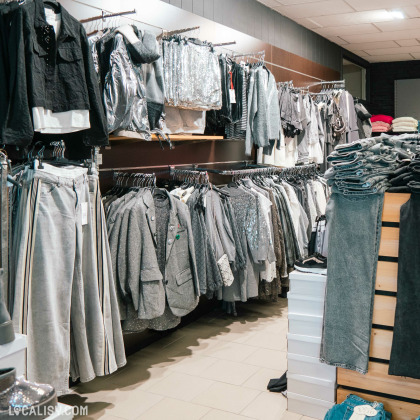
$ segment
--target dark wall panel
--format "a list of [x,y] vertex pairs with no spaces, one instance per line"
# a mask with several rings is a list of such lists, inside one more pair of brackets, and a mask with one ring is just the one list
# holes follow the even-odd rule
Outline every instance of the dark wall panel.
[[[342,48],[311,31],[272,10],[255,0],[193,0],[193,13],[207,18],[242,32],[280,48],[341,72]],[[191,12],[191,0],[162,0],[183,9]],[[317,48],[320,44],[323,48]]]
[[370,90],[371,112],[377,114],[379,113],[394,116],[394,81],[400,79],[420,78],[420,60],[415,61],[410,61],[386,63],[375,63],[371,65],[370,74]]

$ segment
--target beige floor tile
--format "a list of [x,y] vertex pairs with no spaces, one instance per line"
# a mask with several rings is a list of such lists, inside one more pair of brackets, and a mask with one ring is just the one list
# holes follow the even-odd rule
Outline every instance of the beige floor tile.
[[165,397],[151,393],[139,390],[131,390],[129,391],[118,391],[111,394],[112,396],[113,407],[105,410],[105,414],[121,418],[127,420],[131,420],[139,416],[161,401]]
[[258,367],[242,363],[229,360],[218,360],[217,362],[205,370],[200,374],[201,377],[211,379],[216,381],[223,382],[235,385],[241,385],[254,374],[258,371]]
[[214,382],[211,380],[178,372],[173,372],[147,390],[150,392],[155,393],[163,396],[186,401],[190,401],[198,395],[206,391]]
[[215,342],[210,345],[209,348],[203,351],[203,355],[209,356],[224,360],[240,361],[244,360],[250,356],[257,350],[255,347],[242,344],[238,343],[226,342],[219,341],[221,342]]
[[213,408],[238,414],[251,402],[259,395],[258,391],[234,385],[222,383],[218,383],[213,384],[213,385],[203,393],[192,400],[195,403]]
[[299,420],[317,420],[315,419],[310,417],[304,416]]
[[270,380],[271,379],[278,378],[285,372],[280,372],[279,370],[264,368],[259,368],[259,370],[246,381],[241,385],[248,388],[256,389],[262,391],[267,391],[267,386]]
[[273,334],[269,332],[258,332],[250,337],[242,343],[244,344],[257,347],[275,350],[286,351],[287,349],[287,340],[285,332],[283,335],[277,334]]
[[276,420],[280,419],[282,414],[286,411],[287,407],[287,400],[282,394],[278,393],[262,393],[247,406],[241,413],[243,415],[255,418],[259,420]]
[[180,372],[191,375],[196,375],[200,376],[201,373],[208,368],[216,363],[217,359],[211,357],[194,355],[181,359],[169,367],[169,370],[177,372]]
[[262,325],[258,329],[259,332],[267,332],[271,334],[275,334],[279,335],[284,336],[287,334],[288,326],[288,319],[286,318],[276,318],[276,319],[270,322],[268,322]]
[[235,414],[224,411],[212,409],[212,410],[207,413],[201,420],[256,420],[249,417],[247,417],[240,415]]
[[209,408],[188,402],[167,398],[164,399],[147,411],[147,412],[136,418],[132,418],[131,420],[166,420],[164,419],[173,420],[197,420],[202,418],[209,411]]
[[288,412],[290,411],[285,411],[280,419],[281,420],[302,420],[302,415],[296,413]]
[[279,350],[263,349],[258,349],[242,362],[249,364],[272,369],[277,369],[280,373],[280,377],[287,369],[287,353]]
[[125,389],[129,390],[138,389],[147,390],[171,373],[170,369],[165,368],[147,367],[137,366],[130,370],[122,372],[118,375],[111,378],[109,382],[114,389]]

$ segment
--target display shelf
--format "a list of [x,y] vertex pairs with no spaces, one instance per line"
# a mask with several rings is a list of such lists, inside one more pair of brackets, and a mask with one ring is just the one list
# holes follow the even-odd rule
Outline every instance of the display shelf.
[[[367,374],[363,375],[354,371],[337,368],[337,382],[339,386],[337,393],[337,403],[343,402],[350,393],[355,394],[367,400],[383,402],[386,410],[392,413],[392,420],[411,420],[420,415],[420,380],[392,375],[388,375],[389,363],[393,338],[393,331],[389,328],[394,326],[397,299],[396,294],[398,281],[398,262],[379,261],[378,264],[375,290],[380,293],[375,294],[372,323],[376,326],[371,332],[370,360]],[[379,255],[380,257],[397,258],[399,245],[399,227],[389,227],[390,222],[394,225],[400,222],[400,207],[409,200],[411,194],[400,194],[386,193],[382,218],[383,223]],[[375,359],[381,359],[384,363],[377,363]],[[401,401],[400,397],[411,400],[409,401]],[[384,291],[388,295],[383,295]]]
[[[172,142],[189,141],[198,141],[196,140],[205,141],[218,141],[222,140],[231,141],[230,139],[226,139],[222,136],[200,135],[183,135],[178,134],[174,135],[169,135],[169,137]],[[147,141],[145,140],[132,137],[118,136],[112,136],[112,134],[109,138],[110,142],[125,141]],[[154,133],[152,136],[152,141],[159,142],[158,138]],[[161,139],[162,142],[166,142],[165,141]]]
[[55,413],[45,419],[46,420],[71,420],[75,417],[73,415],[73,411],[72,407],[64,404],[58,403]]

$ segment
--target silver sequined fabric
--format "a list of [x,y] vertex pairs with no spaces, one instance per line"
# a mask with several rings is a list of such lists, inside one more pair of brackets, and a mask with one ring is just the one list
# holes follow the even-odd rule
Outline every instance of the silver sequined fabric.
[[15,378],[15,370],[6,375],[1,375],[0,380],[0,385],[3,390],[0,394],[0,415],[3,419],[3,413],[9,413],[10,409],[13,413],[17,410],[28,410],[32,407],[46,406],[50,406],[54,407],[57,403],[57,401],[54,388],[49,385],[30,382],[22,378]]
[[164,78],[166,98],[166,103],[172,106],[188,109],[203,110],[220,109],[222,105],[221,76],[218,57],[207,45],[198,45],[187,39],[172,39],[170,40],[164,40],[162,45],[163,55]]

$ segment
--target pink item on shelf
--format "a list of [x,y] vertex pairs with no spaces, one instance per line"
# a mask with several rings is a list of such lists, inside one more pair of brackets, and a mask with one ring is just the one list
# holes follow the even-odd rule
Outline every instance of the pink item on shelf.
[[391,128],[391,125],[387,123],[381,121],[377,121],[372,123],[372,127],[383,127],[387,129],[388,130],[392,129]]
[[381,114],[377,114],[379,115],[374,115],[371,117],[371,121],[372,123],[374,122],[381,121],[392,125],[393,117]]
[[388,129],[382,126],[378,126],[376,127],[372,127],[372,132],[388,132],[391,130],[389,129]]

